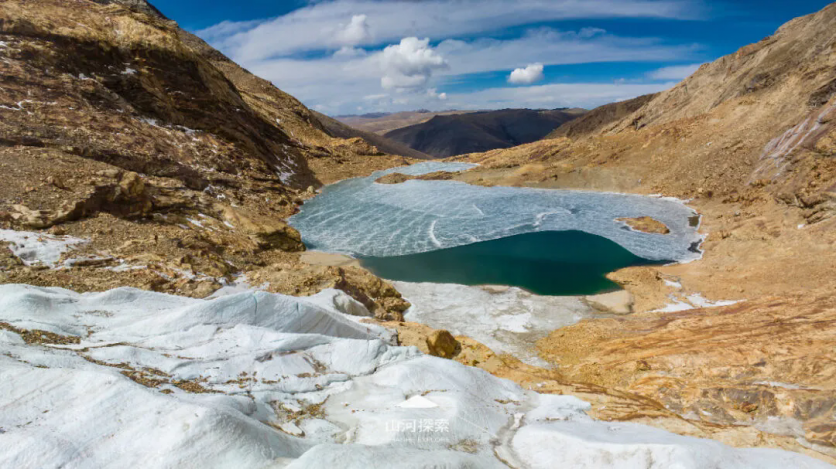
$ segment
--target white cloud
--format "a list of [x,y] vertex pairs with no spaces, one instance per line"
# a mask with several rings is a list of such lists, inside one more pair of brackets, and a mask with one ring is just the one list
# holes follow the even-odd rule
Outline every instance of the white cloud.
[[415,37],[402,38],[399,44],[387,46],[379,57],[379,61],[383,74],[381,78],[381,86],[385,89],[411,89],[424,87],[435,70],[442,70],[449,66],[442,56],[435,52],[429,45],[429,38],[419,39]]
[[335,35],[337,42],[345,46],[352,47],[368,41],[372,38],[366,15],[360,14],[362,15],[354,15],[349,23],[341,28]]
[[352,58],[364,56],[368,53],[364,49],[348,46],[344,46],[334,53],[333,56],[336,58]]
[[[537,30],[521,37],[507,40],[477,39],[472,41],[446,40],[431,50],[448,63],[448,69],[433,69],[426,79],[421,75],[415,81],[421,94],[433,87],[444,89],[474,73],[512,69],[521,63],[543,63],[547,65],[575,64],[588,62],[592,57],[598,62],[641,61],[668,61],[691,57],[697,50],[694,45],[674,46],[661,44],[655,39],[625,38],[608,35],[598,35],[593,38],[581,39],[578,33]],[[375,96],[374,105],[366,108],[370,111],[408,110],[414,108],[440,106],[440,102],[425,95],[410,97],[415,102],[401,106],[384,97],[405,88],[390,89],[382,94],[381,81],[384,71],[380,59],[384,51],[372,51],[366,55],[318,58],[314,59],[280,58],[242,63],[245,67],[260,76],[271,81],[278,87],[296,97],[307,105],[326,104],[338,113],[352,113],[365,96]],[[464,104],[451,104],[455,96],[447,89],[448,98],[443,108],[453,108]],[[481,102],[476,108],[496,108],[488,102]]]
[[539,28],[528,31],[520,37],[504,40],[489,38],[479,38],[469,41],[451,39],[443,41],[435,49],[451,63],[450,74],[466,74],[513,69],[521,64],[542,63],[546,65],[577,64],[581,63],[635,61],[639,62],[680,60],[692,56],[696,50],[695,45],[668,45],[655,38],[636,38],[599,34],[592,37],[582,37],[581,32],[569,31],[560,31],[549,28]]
[[605,83],[578,83],[552,84],[524,87],[491,88],[465,94],[450,94],[446,106],[451,108],[472,109],[529,108],[580,107],[590,109],[607,103],[626,100],[642,95],[659,92],[672,87],[676,82],[637,84]]
[[436,88],[431,88],[427,90],[427,96],[431,98],[436,100],[445,101],[447,98],[447,93],[441,92],[443,93],[438,93]]
[[508,78],[508,82],[514,84],[522,84],[529,85],[543,80],[544,76],[543,71],[544,67],[542,63],[536,63],[534,64],[530,64],[524,68],[518,68],[512,71]]
[[[413,1],[337,0],[315,3],[280,17],[263,21],[225,22],[196,33],[237,60],[246,61],[262,60],[270,57],[290,55],[299,52],[339,48],[345,45],[356,45],[362,43],[346,44],[347,39],[375,37],[380,44],[391,43],[405,36],[430,37],[439,40],[454,37],[473,36],[515,26],[561,20],[592,18],[649,18],[694,19],[701,17],[703,8],[697,0],[519,0],[512,3],[502,0],[435,0]],[[588,29],[585,34],[591,34],[596,29]]]
[[[477,108],[499,108],[481,95],[453,94],[453,83],[468,82],[474,74],[511,70],[526,64],[552,65],[624,61],[647,62],[683,61],[693,57],[699,46],[688,44],[670,45],[657,38],[619,37],[599,28],[585,27],[572,32],[540,27],[522,28],[521,35],[496,39],[496,33],[506,28],[563,19],[642,17],[667,18],[694,18],[697,13],[690,0],[520,0],[513,3],[502,0],[424,0],[418,1],[334,0],[313,3],[278,18],[240,23],[224,22],[197,33],[245,67],[311,106],[319,105],[328,112],[351,113],[361,104],[367,111],[462,106],[468,103],[452,104],[456,97],[478,100]],[[506,102],[523,102],[521,93]],[[533,72],[531,84],[543,79]]]
[[690,64],[687,65],[664,67],[648,73],[647,76],[652,79],[657,80],[681,80],[693,74],[702,64]]
[[600,28],[594,27],[586,27],[581,29],[578,33],[579,37],[586,38],[595,37],[593,36],[604,34],[606,33],[606,30]]

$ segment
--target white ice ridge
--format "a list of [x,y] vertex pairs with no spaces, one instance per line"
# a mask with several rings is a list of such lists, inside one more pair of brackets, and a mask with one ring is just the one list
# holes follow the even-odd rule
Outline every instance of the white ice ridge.
[[[299,213],[290,219],[291,225],[298,229],[307,245],[321,250],[363,256],[394,256],[418,253],[538,231],[579,230],[608,238],[641,257],[653,260],[690,261],[701,256],[693,249],[702,239],[688,219],[697,213],[677,200],[625,194],[507,187],[481,187],[454,181],[426,181],[414,180],[399,184],[379,184],[373,182],[383,175],[394,172],[416,175],[440,170],[455,171],[471,168],[473,164],[427,162],[374,173],[371,177],[347,180],[326,187],[320,195],[307,202]],[[664,223],[672,232],[666,235],[636,232],[616,219],[649,216]]]
[[[94,294],[78,294],[67,290],[6,284],[0,287],[0,467],[319,468],[397,467],[402,468],[507,468],[499,458],[518,468],[812,468],[830,467],[824,463],[799,454],[767,449],[735,449],[714,441],[685,437],[637,424],[598,422],[585,415],[589,405],[571,396],[542,395],[454,361],[422,355],[416,348],[392,346],[393,335],[376,326],[362,323],[342,310],[359,311],[363,306],[333,289],[306,299],[259,292],[246,292],[205,301],[125,288]],[[77,338],[78,344],[41,333],[36,330]]]

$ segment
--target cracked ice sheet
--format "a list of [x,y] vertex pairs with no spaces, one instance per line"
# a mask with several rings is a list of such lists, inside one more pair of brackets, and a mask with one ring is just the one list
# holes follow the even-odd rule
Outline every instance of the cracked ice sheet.
[[[4,285],[0,286],[0,320],[17,328],[45,330],[81,339],[79,345],[27,345],[17,333],[0,329],[0,467],[302,467],[504,468],[496,454],[518,467],[553,467],[554,462],[567,462],[567,467],[796,468],[824,468],[828,465],[799,454],[763,449],[737,450],[713,441],[678,436],[640,425],[597,422],[585,415],[589,405],[571,396],[541,395],[454,361],[421,355],[414,347],[396,347],[389,331],[348,318],[339,306],[354,301],[333,289],[306,299],[259,292],[240,293],[206,301],[124,288],[101,293],[80,294],[57,288]],[[106,363],[151,372],[165,382],[156,388],[143,386]],[[444,422],[434,432],[390,431],[394,422]],[[172,380],[194,380],[212,393],[191,394],[171,385]],[[436,407],[409,409],[398,406],[413,396],[422,396]],[[312,404],[320,404],[319,410],[304,410]]]
[[[299,230],[306,245],[320,250],[364,256],[394,256],[418,253],[538,231],[579,230],[608,238],[641,257],[652,260],[672,260],[684,262],[699,258],[700,254],[689,249],[703,241],[696,228],[689,225],[689,218],[697,213],[675,199],[610,193],[506,187],[481,187],[454,181],[427,181],[413,180],[398,184],[378,184],[373,182],[384,174],[395,172],[415,175],[436,171],[458,171],[472,168],[473,164],[428,162],[377,172],[370,177],[347,180],[326,187],[321,194],[305,203],[299,213],[290,218],[290,224]],[[644,233],[631,230],[615,219],[648,216],[663,222],[672,232],[666,235]]]

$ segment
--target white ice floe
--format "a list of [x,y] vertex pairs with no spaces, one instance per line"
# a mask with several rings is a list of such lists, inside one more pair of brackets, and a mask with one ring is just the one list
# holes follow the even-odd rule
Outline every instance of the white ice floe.
[[[290,223],[300,231],[306,244],[321,250],[368,256],[395,256],[430,251],[538,231],[579,230],[608,238],[639,256],[653,260],[689,261],[701,257],[697,248],[703,239],[689,221],[696,213],[679,200],[625,194],[509,187],[482,187],[454,181],[427,181],[413,180],[400,184],[378,184],[373,182],[385,174],[396,172],[414,175],[437,171],[457,171],[473,168],[473,164],[428,162],[377,172],[370,177],[351,179],[327,186],[321,194],[305,203],[300,213],[291,217]],[[632,231],[616,219],[649,216],[664,223],[672,232],[665,235]]]
[[[249,291],[207,301],[124,288],[88,295],[61,289],[2,284],[0,288],[0,323],[9,324],[0,330],[0,467],[58,467],[317,468],[322,467],[505,468],[499,457],[517,467],[730,468],[825,468],[826,464],[799,454],[766,449],[735,449],[714,441],[679,436],[637,424],[596,422],[586,415],[589,405],[571,396],[542,395],[453,361],[421,355],[414,347],[393,347],[394,335],[378,326],[361,323],[334,306],[344,293],[329,290],[308,299]],[[16,332],[24,328],[79,338],[77,344],[55,345],[28,343]]]
[[44,233],[10,230],[0,229],[0,242],[8,242],[10,251],[28,266],[37,265],[42,265],[54,268],[62,255],[77,245],[87,243],[87,240],[68,236],[56,236]]
[[464,335],[484,344],[497,353],[508,353],[527,363],[538,366],[549,366],[537,356],[533,346],[537,340],[546,336],[552,331],[575,323],[585,318],[593,317],[594,311],[577,296],[540,296],[515,287],[493,286],[470,286],[451,284],[391,282],[413,306],[405,314],[406,320],[425,324],[436,329],[445,329],[456,335]]

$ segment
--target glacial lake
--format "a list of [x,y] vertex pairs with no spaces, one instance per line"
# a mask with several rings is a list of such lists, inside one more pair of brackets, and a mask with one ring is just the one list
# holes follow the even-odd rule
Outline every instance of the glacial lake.
[[[691,261],[701,255],[697,247],[702,239],[692,222],[695,212],[679,201],[665,198],[600,192],[476,186],[454,181],[409,181],[399,184],[378,184],[375,180],[391,172],[417,175],[440,170],[457,171],[470,168],[472,164],[428,162],[378,172],[369,177],[346,180],[325,187],[322,193],[305,203],[299,213],[290,218],[290,224],[300,231],[304,243],[310,249],[351,255],[380,277],[392,280],[473,285],[487,284],[516,286],[541,295],[586,295],[616,290],[617,286],[604,277],[607,273],[629,266]],[[649,216],[666,224],[671,232],[663,235],[635,231],[616,219]]]
[[663,263],[665,261],[652,261],[638,257],[614,242],[599,236],[573,230],[534,232],[422,253],[390,257],[360,257],[361,264],[382,278],[412,282],[450,283],[468,285],[499,285],[518,286],[536,294],[562,296],[589,295],[618,290],[618,285],[606,278],[606,274],[625,267]]

